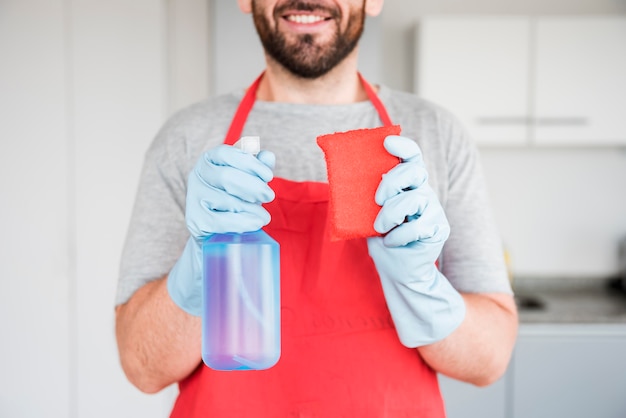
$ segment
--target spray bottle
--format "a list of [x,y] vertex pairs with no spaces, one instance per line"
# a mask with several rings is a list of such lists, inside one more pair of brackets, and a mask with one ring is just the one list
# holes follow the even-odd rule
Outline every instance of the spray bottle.
[[[202,357],[205,364],[214,370],[262,370],[274,366],[280,356],[280,273],[279,244],[261,229],[256,232],[215,234],[206,239],[203,245],[203,306],[202,329]],[[260,149],[259,137],[243,137],[235,145],[245,151],[256,155]]]

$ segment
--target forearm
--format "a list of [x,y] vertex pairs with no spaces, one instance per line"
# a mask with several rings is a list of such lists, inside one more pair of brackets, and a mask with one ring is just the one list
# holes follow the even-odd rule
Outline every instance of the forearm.
[[434,370],[453,378],[480,386],[484,386],[493,383],[503,375],[507,368],[516,339],[518,326],[517,310],[512,296],[504,294],[462,294],[466,304],[466,316],[461,325],[448,337],[436,343],[418,348],[422,357]]
[[116,308],[116,335],[122,367],[131,383],[144,392],[153,393],[188,376],[201,362],[201,318],[187,314],[175,305],[167,293],[166,277],[147,284],[136,292],[127,303]]

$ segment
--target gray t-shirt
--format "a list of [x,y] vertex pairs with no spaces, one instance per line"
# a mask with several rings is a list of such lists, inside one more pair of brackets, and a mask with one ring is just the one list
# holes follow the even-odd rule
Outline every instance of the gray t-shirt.
[[[451,227],[451,234],[443,249],[440,269],[459,292],[492,292],[511,293],[500,239],[490,208],[477,150],[455,118],[442,108],[410,94],[391,90],[381,85],[379,96],[394,123],[401,126],[403,136],[414,139],[421,148],[429,175],[429,181],[441,201]],[[143,285],[167,274],[178,259],[189,236],[184,220],[187,177],[202,152],[222,143],[243,93],[238,92],[212,98],[182,110],[173,116],[160,131],[147,152],[121,262],[116,304],[123,304]],[[369,101],[343,105],[309,105],[256,101],[244,127],[243,135],[261,136],[262,147],[276,154],[275,176],[296,181],[326,181],[326,166],[322,151],[317,145],[316,137],[323,134],[381,126],[377,112]]]

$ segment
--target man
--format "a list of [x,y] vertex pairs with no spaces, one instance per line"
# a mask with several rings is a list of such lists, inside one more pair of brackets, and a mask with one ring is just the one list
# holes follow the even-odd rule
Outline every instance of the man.
[[[505,372],[517,334],[517,315],[496,230],[489,210],[477,152],[457,122],[444,110],[409,94],[371,87],[359,78],[357,67],[358,42],[366,15],[377,16],[384,0],[238,0],[242,11],[251,14],[265,50],[267,67],[262,77],[243,94],[239,93],[213,98],[181,111],[166,124],[148,151],[123,257],[116,312],[118,343],[122,365],[131,383],[149,394],[180,381],[180,394],[171,416],[318,416],[322,417],[445,416],[435,372],[481,386],[494,382]],[[200,241],[214,233],[254,231],[262,227],[281,244],[281,268],[283,341],[281,357],[277,365],[266,371],[217,372],[201,364],[201,282]],[[381,207],[374,229],[386,236],[330,243],[325,230],[328,194],[324,158],[314,139],[321,134],[387,125],[393,122],[402,128],[402,137],[387,137],[384,148],[402,161],[381,180],[375,199]],[[255,158],[226,145],[242,135],[260,135],[264,151]]]

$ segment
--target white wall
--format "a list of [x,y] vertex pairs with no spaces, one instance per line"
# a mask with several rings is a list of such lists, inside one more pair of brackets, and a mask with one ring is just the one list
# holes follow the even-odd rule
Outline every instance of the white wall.
[[482,148],[482,155],[494,209],[504,242],[511,254],[513,272],[519,276],[528,276],[552,278],[587,277],[606,277],[614,274],[618,271],[617,246],[620,238],[626,237],[626,149],[598,149],[588,148],[554,149],[522,148],[509,150]]
[[[493,205],[504,242],[510,252],[513,272],[518,276],[531,276],[556,278],[609,276],[617,272],[617,241],[626,235],[626,151],[622,149],[600,148],[567,148],[553,149],[520,147],[511,149],[483,148],[482,155]],[[431,14],[499,14],[526,15],[595,15],[626,14],[626,2],[611,0],[531,0],[522,2],[515,0],[397,0],[386,2],[383,16],[384,52],[383,83],[398,89],[413,90],[413,60],[415,56],[414,33],[415,24],[423,16]]]
[[209,77],[207,39],[208,6],[205,0],[4,0],[0,2],[0,214],[0,336],[0,417],[168,417],[176,391],[174,386],[157,395],[144,395],[130,385],[120,369],[114,335],[114,299],[119,261],[144,152],[170,111],[207,95]]
[[[68,81],[71,106],[69,123],[72,137],[73,170],[71,174],[74,217],[74,254],[76,334],[75,339],[76,369],[75,408],[78,417],[96,416],[143,415],[147,410],[151,414],[163,416],[158,399],[145,397],[132,388],[121,372],[116,354],[112,303],[118,270],[118,260],[140,167],[140,158],[166,113],[165,34],[165,8],[163,2],[150,0],[128,2],[121,0],[115,1],[83,0],[72,2],[66,27],[69,31],[68,69],[71,73]],[[130,399],[134,401],[130,411],[121,411],[119,406]]]
[[6,1],[0,3],[0,138],[0,239],[0,336],[0,416],[69,416],[73,366],[71,345],[72,327],[69,321],[69,307],[72,303],[69,275],[71,261],[68,256],[68,244],[71,233],[68,196],[70,185],[67,178],[70,171],[67,98],[67,84],[65,68],[64,10],[61,0],[40,2]]

